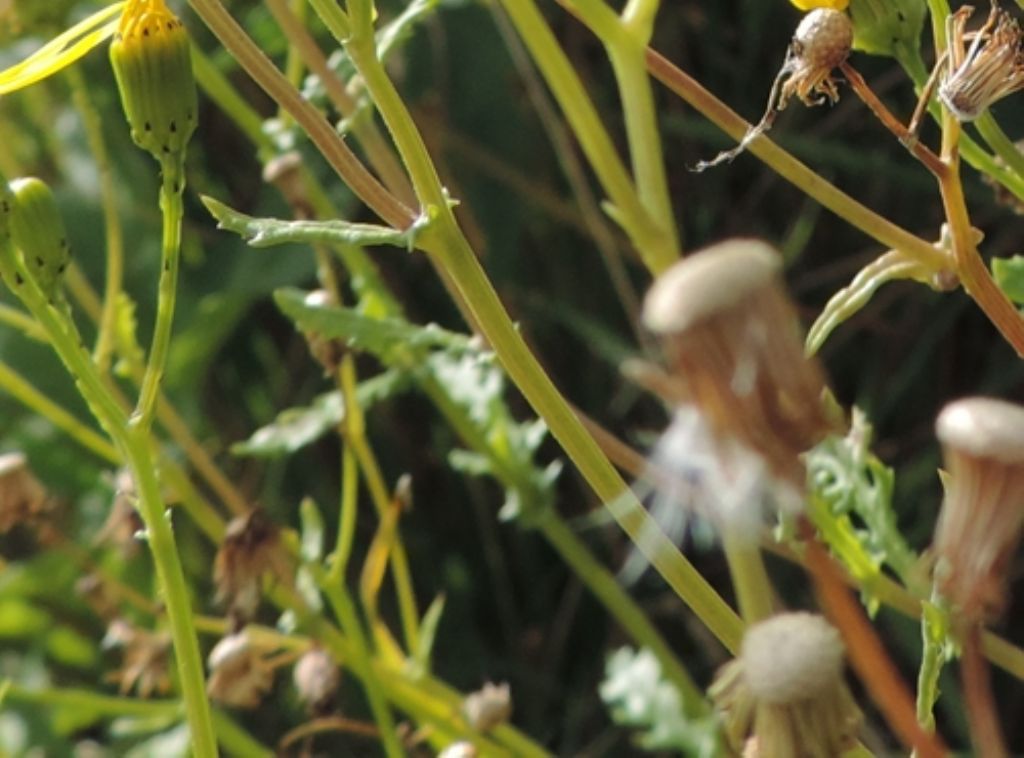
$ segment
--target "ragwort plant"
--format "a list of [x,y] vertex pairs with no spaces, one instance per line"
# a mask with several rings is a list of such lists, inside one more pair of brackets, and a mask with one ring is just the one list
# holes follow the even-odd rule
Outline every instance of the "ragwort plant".
[[[0,457],[0,527],[11,534],[6,613],[17,638],[63,617],[42,609],[48,565],[79,574],[77,611],[105,627],[104,646],[122,657],[119,669],[98,660],[92,641],[65,624],[46,635],[44,648],[12,657],[0,695],[12,709],[11,748],[97,739],[116,752],[135,742],[160,753],[258,755],[356,745],[387,754],[534,755],[585,750],[551,735],[574,706],[542,726],[518,716],[532,705],[514,686],[487,684],[468,696],[449,686],[442,654],[454,623],[443,593],[428,603],[412,530],[414,480],[389,474],[392,451],[373,444],[373,429],[397,394],[412,388],[440,414],[451,468],[466,479],[488,476],[505,492],[500,517],[538,536],[627,639],[611,656],[598,691],[611,721],[646,748],[695,755],[878,755],[901,747],[930,757],[969,737],[979,755],[1007,755],[988,664],[1024,677],[1024,653],[985,629],[1006,606],[1006,587],[1019,535],[1020,408],[984,397],[947,404],[935,427],[946,455],[945,496],[932,548],[919,555],[896,518],[893,473],[871,450],[872,429],[862,410],[841,408],[815,355],[890,281],[909,278],[942,293],[962,287],[1018,356],[1024,355],[1019,258],[983,263],[962,180],[960,157],[1010,196],[1024,201],[1024,159],[989,110],[1021,88],[1021,33],[1010,12],[993,6],[985,23],[938,0],[800,2],[789,47],[774,51],[779,67],[764,116],[753,126],[650,46],[667,11],[655,0],[628,0],[620,10],[598,0],[562,2],[607,53],[620,103],[626,160],[550,22],[533,0],[503,0],[488,9],[506,42],[622,303],[649,360],[627,362],[623,374],[661,400],[672,419],[649,462],[568,402],[514,324],[470,240],[478,237],[455,184],[441,179],[428,118],[395,83],[411,44],[462,11],[419,0],[397,9],[364,0],[273,0],[232,14],[219,0],[192,0],[180,20],[163,0],[129,0],[97,10],[0,73],[0,92],[25,108],[13,121],[36,124],[45,159],[59,165],[65,150],[45,121],[44,80],[63,71],[96,169],[104,233],[104,288],[98,296],[72,254],[58,170],[51,186],[36,178],[5,179],[0,206],[0,274],[11,298],[0,310],[4,331],[0,388],[112,470],[115,493],[95,542],[80,536],[67,517],[90,503],[87,484],[64,505],[35,469],[55,470],[42,449]],[[303,291],[304,268],[275,289],[274,304],[302,336],[328,389],[304,407],[289,409],[233,447],[234,458],[209,452],[198,415],[163,393],[175,359],[174,326],[192,140],[210,150],[201,116],[216,112],[242,134],[291,217],[266,218],[236,211],[227,183],[200,173],[202,203],[220,227],[256,248],[290,245],[310,250],[318,286]],[[687,179],[688,193],[737,168],[745,151],[872,240],[880,250],[828,301],[803,343],[782,275],[786,260],[767,242],[731,239],[684,256],[654,80],[739,142]],[[793,97],[809,108],[839,102],[843,124],[890,134],[934,181],[943,217],[922,237],[856,201],[767,138]],[[134,295],[124,284],[129,253],[146,249],[124,231],[121,153],[84,57],[106,42],[128,136],[157,163],[162,228],[151,344],[140,347]],[[706,631],[695,661],[566,516],[563,456],[593,495],[593,521],[609,518]],[[465,323],[463,329],[421,324],[381,268],[385,246],[425,258]],[[287,505],[264,505],[237,460],[300,461],[333,432],[341,453]],[[739,614],[660,524],[701,520],[718,532]],[[42,342],[55,352],[97,426],[82,420],[73,399],[16,371],[17,354]],[[869,85],[870,56],[892,60],[919,104],[899,117]],[[763,558],[768,550],[803,566],[822,613],[786,609],[810,601]],[[881,607],[920,619],[920,648],[895,650]],[[51,28],[74,3],[49,17],[19,1],[6,11],[23,28]],[[642,307],[618,251],[623,246],[654,283]],[[238,404],[281,379],[257,371],[239,381]],[[969,728],[935,722],[944,699],[963,704]],[[252,81],[279,110],[267,119],[239,91]],[[893,655],[920,658],[916,692],[904,682]],[[14,177],[45,161],[7,156],[0,169]],[[962,687],[939,686],[944,665],[958,656]],[[650,516],[623,475],[656,494]],[[338,508],[324,512],[314,499],[336,483]],[[861,709],[846,684],[845,659],[860,681]],[[929,17],[934,38],[929,68],[920,42]],[[154,568],[154,591],[145,582],[141,541]],[[280,692],[281,669],[291,670],[295,695]],[[5,448],[27,435],[2,429]],[[533,412],[510,403],[511,384]],[[189,223],[209,226],[196,204]],[[228,243],[206,230],[206,248]],[[933,150],[929,115],[942,135]],[[496,539],[489,512],[481,534]]]

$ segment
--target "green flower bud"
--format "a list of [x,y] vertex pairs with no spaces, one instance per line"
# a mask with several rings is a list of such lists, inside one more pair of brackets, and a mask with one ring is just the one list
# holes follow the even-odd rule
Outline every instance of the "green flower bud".
[[197,96],[191,61],[191,45],[188,33],[181,21],[171,13],[162,0],[131,0],[122,15],[121,25],[110,50],[111,61],[134,142],[161,161],[182,155],[196,126]]
[[21,252],[26,272],[33,278],[46,297],[52,301],[59,294],[65,272],[71,257],[65,226],[52,192],[46,183],[36,178],[21,178],[10,182],[11,201],[10,228],[11,238],[16,248]]
[[854,26],[854,48],[868,53],[902,58],[918,52],[927,9],[925,0],[851,0],[849,10]]

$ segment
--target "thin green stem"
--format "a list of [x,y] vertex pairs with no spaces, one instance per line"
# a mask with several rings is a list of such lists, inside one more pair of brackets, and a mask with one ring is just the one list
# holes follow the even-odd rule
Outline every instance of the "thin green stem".
[[19,331],[29,338],[40,340],[46,340],[45,331],[29,316],[19,309],[0,303],[0,324],[5,324]]
[[180,265],[181,232],[183,216],[184,165],[180,155],[162,161],[162,179],[160,193],[160,204],[163,220],[163,229],[156,318],[152,343],[149,353],[136,410],[131,423],[146,432],[151,428],[158,401],[170,343],[176,299],[178,273]]
[[106,271],[102,314],[96,343],[93,353],[95,362],[101,374],[108,372],[114,347],[118,306],[122,287],[124,270],[124,236],[117,205],[117,198],[110,154],[103,135],[101,117],[90,97],[83,75],[78,67],[71,66],[66,71],[71,83],[72,92],[97,169],[99,178],[99,193],[103,215],[106,240]]
[[96,369],[70,320],[61,312],[51,307],[33,279],[23,270],[10,243],[0,244],[0,267],[8,281],[18,281],[15,292],[47,332],[51,345],[74,378],[90,409],[117,445],[130,468],[138,490],[140,512],[146,525],[150,547],[169,618],[183,696],[190,726],[195,754],[201,758],[211,758],[217,751],[208,702],[205,693],[203,670],[191,614],[188,592],[169,523],[166,519],[147,430],[129,427],[128,420]]
[[373,655],[357,613],[355,605],[344,582],[332,581],[318,565],[313,572],[320,588],[330,603],[352,648],[352,656],[345,661],[359,676],[365,688],[370,707],[379,728],[381,740],[386,754],[391,757],[404,755],[395,727],[394,719],[391,713],[377,673],[371,665]]
[[63,408],[41,393],[28,381],[6,364],[0,361],[0,390],[4,391],[27,407],[49,421],[83,447],[109,462],[118,465],[122,462],[121,456],[109,442]]
[[685,668],[681,665],[664,639],[609,571],[596,560],[584,544],[555,512],[550,512],[540,520],[539,529],[545,538],[576,575],[603,604],[629,634],[637,644],[648,649],[655,655],[662,667],[662,672],[678,689],[684,706],[691,716],[701,715],[706,706],[703,693],[693,682]]
[[613,67],[621,100],[634,176],[639,199],[653,219],[659,224],[663,239],[661,247],[648,253],[648,259],[658,265],[657,274],[679,258],[679,240],[669,192],[659,129],[650,77],[646,70],[645,55],[657,2],[641,5],[635,2],[626,10],[621,18],[602,0],[573,0],[572,7],[596,33],[604,45]]
[[725,531],[722,538],[724,550],[742,618],[746,624],[750,625],[769,618],[774,612],[774,592],[766,571],[760,549],[756,541],[751,541],[744,537],[735,535]]

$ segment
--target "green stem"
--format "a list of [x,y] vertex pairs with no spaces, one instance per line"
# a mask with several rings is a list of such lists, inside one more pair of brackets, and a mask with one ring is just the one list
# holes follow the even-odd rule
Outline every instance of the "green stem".
[[182,194],[184,189],[184,168],[181,156],[175,156],[161,162],[162,178],[160,193],[160,204],[163,220],[163,228],[157,310],[152,343],[149,353],[136,410],[131,423],[146,432],[151,428],[158,401],[169,348],[175,307],[179,266],[183,212]]
[[662,239],[659,248],[647,251],[646,260],[658,267],[651,272],[657,274],[679,258],[679,243],[676,224],[671,203],[651,82],[645,66],[645,50],[650,38],[650,24],[658,2],[651,3],[652,8],[633,7],[621,19],[601,0],[575,0],[573,7],[594,31],[604,44],[615,74],[621,99],[634,175],[639,199],[660,228]]
[[751,541],[742,536],[738,537],[725,530],[722,537],[724,550],[742,618],[749,625],[769,618],[774,612],[773,602],[774,592],[766,571],[760,549],[756,541]]
[[[944,648],[947,643],[945,626],[937,621],[935,614],[941,613],[936,605],[932,604],[922,604],[921,625],[922,647],[922,659],[918,673],[916,705],[917,720],[929,732],[935,731],[935,722],[933,708],[939,697],[939,678],[946,659]],[[929,614],[925,607],[930,605],[932,610]]]
[[650,518],[536,360],[512,322],[455,219],[421,137],[406,108],[363,33],[355,30],[346,47],[363,77],[409,171],[422,206],[435,209],[434,227],[425,232],[420,242],[449,275],[511,379],[540,416],[599,498],[608,505],[616,519],[674,590],[725,645],[733,650],[741,638],[741,625],[732,610],[659,529],[648,527]]
[[127,418],[105,384],[81,343],[74,325],[58,310],[50,306],[42,292],[20,264],[10,242],[0,245],[0,269],[7,272],[9,282],[14,271],[20,274],[20,282],[15,288],[16,293],[46,331],[53,348],[72,375],[91,410],[114,441],[131,469],[139,494],[139,508],[149,536],[149,543],[169,618],[183,696],[191,730],[195,755],[201,758],[216,756],[217,750],[204,684],[204,675],[193,623],[187,588],[169,523],[166,519],[147,430],[129,426]]
[[106,271],[103,310],[96,344],[94,350],[94,360],[101,374],[107,374],[114,347],[118,307],[123,280],[124,264],[124,237],[117,206],[117,198],[110,155],[103,135],[100,115],[89,95],[88,89],[79,67],[72,66],[66,69],[71,85],[73,95],[99,175],[99,189],[106,239]]
[[677,687],[684,708],[690,716],[702,715],[707,706],[703,693],[693,682],[685,668],[680,664],[664,639],[609,571],[596,560],[584,544],[555,512],[549,512],[540,520],[539,529],[549,543],[595,596],[599,599],[637,644],[650,650],[657,658],[667,679]]

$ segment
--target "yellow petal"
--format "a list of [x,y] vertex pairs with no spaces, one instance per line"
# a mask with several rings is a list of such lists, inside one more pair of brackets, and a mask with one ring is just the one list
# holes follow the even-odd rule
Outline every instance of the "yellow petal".
[[53,39],[23,61],[0,72],[0,95],[20,89],[44,79],[76,61],[114,34],[118,24],[118,20],[109,21],[121,11],[123,3],[119,2],[98,11]]
[[791,0],[791,3],[799,9],[805,11],[809,11],[818,8],[827,8],[841,11],[846,9],[849,4],[849,0]]

